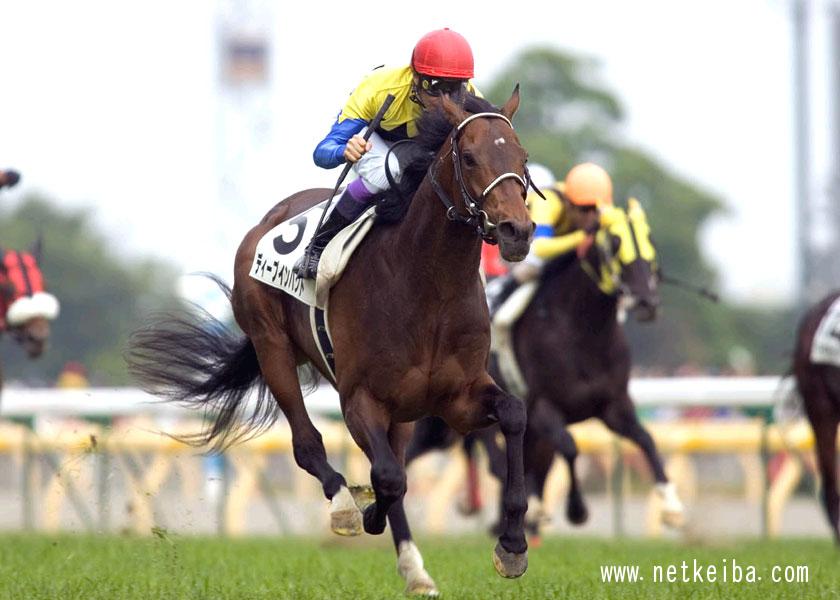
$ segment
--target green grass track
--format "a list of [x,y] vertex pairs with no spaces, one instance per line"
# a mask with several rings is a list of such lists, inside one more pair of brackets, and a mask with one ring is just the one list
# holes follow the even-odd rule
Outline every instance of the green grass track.
[[[403,583],[397,574],[389,537],[315,540],[292,538],[227,539],[186,537],[163,533],[151,538],[0,534],[0,598],[34,599],[273,599],[402,598]],[[519,580],[504,580],[495,574],[490,560],[494,542],[487,537],[420,539],[419,545],[428,569],[445,598],[493,599],[594,598],[762,598],[840,598],[840,554],[830,541],[802,539],[775,540],[770,542],[729,540],[720,544],[699,546],[663,541],[546,538],[541,548],[531,551],[529,571]],[[603,583],[601,565],[637,565],[642,582]],[[808,582],[772,582],[772,566],[807,567]],[[664,579],[671,564],[676,582],[653,582],[655,564],[661,566]],[[703,581],[683,582],[682,561],[686,561],[688,578],[695,579],[694,559],[702,568]],[[708,566],[715,566],[717,582],[708,581]],[[754,567],[755,583],[746,582],[748,567]],[[734,582],[735,564],[742,569],[740,582]],[[723,582],[723,568],[727,568],[727,581]]]

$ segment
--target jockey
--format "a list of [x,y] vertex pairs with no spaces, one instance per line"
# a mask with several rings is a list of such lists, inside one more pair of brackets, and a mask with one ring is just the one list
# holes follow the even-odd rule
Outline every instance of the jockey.
[[19,173],[13,170],[0,170],[0,190],[4,187],[13,187],[19,182],[20,178]]
[[[588,248],[601,225],[603,213],[607,212],[612,205],[612,182],[608,173],[601,167],[592,163],[581,163],[571,169],[563,182],[555,182],[540,188],[545,196],[545,202],[532,192],[528,199],[532,218],[536,225],[535,235],[529,254],[523,262],[514,266],[510,274],[495,280],[487,288],[488,303],[492,314],[511,295],[520,284],[537,279],[546,261],[575,250],[581,252]],[[529,171],[534,174],[533,166]]]
[[[320,256],[329,241],[342,229],[365,211],[375,195],[389,188],[385,170],[385,157],[392,143],[417,135],[416,122],[424,109],[436,107],[444,93],[457,101],[463,99],[465,93],[478,93],[470,81],[474,74],[474,63],[471,48],[463,36],[445,27],[431,32],[421,38],[414,48],[410,65],[396,68],[377,68],[354,89],[328,134],[315,148],[313,156],[315,164],[329,170],[349,160],[358,177],[347,186],[328,217],[312,241],[304,256],[310,256],[307,264],[298,263],[294,270],[303,278],[314,278]],[[388,94],[396,97],[376,130],[366,142],[362,132],[379,110]],[[387,165],[395,180],[399,180],[399,165],[393,153]]]

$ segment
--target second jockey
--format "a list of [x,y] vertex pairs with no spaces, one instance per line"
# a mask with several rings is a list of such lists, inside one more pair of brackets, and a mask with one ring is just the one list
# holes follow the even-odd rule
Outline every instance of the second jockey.
[[572,168],[562,182],[545,183],[541,180],[539,185],[545,197],[545,202],[532,192],[528,200],[531,208],[531,216],[536,225],[535,236],[530,252],[524,261],[514,266],[510,273],[491,282],[487,287],[487,296],[491,314],[522,284],[537,278],[546,262],[560,255],[586,247],[601,226],[601,211],[609,208],[613,201],[612,181],[608,173],[601,167],[593,163],[581,163]]

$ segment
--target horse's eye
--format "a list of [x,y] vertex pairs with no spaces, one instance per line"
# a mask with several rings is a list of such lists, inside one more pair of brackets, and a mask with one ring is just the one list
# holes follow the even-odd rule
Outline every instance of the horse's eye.
[[463,161],[466,167],[475,167],[477,163],[473,155],[469,152],[463,152]]

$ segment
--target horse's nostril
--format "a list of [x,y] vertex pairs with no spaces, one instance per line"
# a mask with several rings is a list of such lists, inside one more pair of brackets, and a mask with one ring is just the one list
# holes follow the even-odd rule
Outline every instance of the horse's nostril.
[[506,238],[511,238],[515,236],[516,232],[515,228],[511,222],[506,221],[499,224],[497,228],[499,236]]

